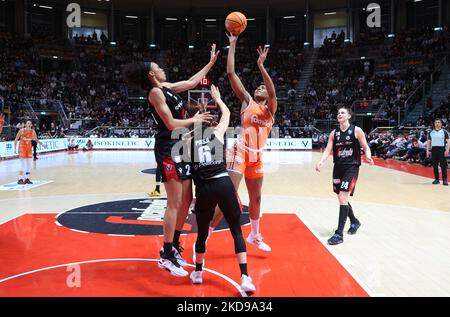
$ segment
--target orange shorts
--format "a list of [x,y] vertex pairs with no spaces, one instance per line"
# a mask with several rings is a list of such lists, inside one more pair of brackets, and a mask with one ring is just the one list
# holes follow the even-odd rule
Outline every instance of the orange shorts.
[[19,147],[19,158],[24,159],[31,159],[32,157],[32,147],[30,146],[27,146],[23,147]]
[[264,176],[263,168],[262,153],[260,152],[253,152],[249,150],[245,149],[238,145],[236,145],[232,148],[227,150],[227,170],[239,173],[245,176],[245,178],[252,179],[256,179],[260,178]]

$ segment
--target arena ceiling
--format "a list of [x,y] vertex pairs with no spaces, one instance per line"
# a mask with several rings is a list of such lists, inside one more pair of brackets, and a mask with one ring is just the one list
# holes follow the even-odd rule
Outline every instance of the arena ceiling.
[[[269,7],[271,16],[284,15],[306,11],[306,0],[112,0],[108,1],[104,0],[73,0],[72,2],[76,2],[80,4],[82,8],[97,9],[107,9],[112,2],[116,11],[137,13],[139,12],[143,15],[148,15],[153,5],[156,16],[161,16],[186,17],[190,15],[206,15],[219,16],[231,11],[238,10],[251,13],[254,16],[264,17],[266,14],[266,8]],[[347,0],[310,0],[310,10],[327,10],[347,7]],[[350,0],[353,6],[361,6],[362,0]],[[43,0],[48,3],[55,2],[61,3],[60,0]],[[39,0],[34,1],[39,2]]]

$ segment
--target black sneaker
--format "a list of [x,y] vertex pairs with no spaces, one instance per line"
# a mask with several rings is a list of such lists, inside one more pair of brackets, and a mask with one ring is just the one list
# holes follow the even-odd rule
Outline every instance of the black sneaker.
[[28,178],[27,178],[24,183],[27,184],[33,184],[33,182]]
[[443,180],[443,185],[446,186],[448,186],[449,185],[447,180],[445,180],[444,182]]
[[350,227],[347,233],[351,235],[356,234],[357,231],[361,225],[361,223],[357,220],[353,223],[351,223]]
[[431,183],[434,184],[440,184],[440,181],[439,180],[435,180]]
[[25,184],[25,183],[23,179],[19,179],[17,183],[17,184],[21,185]]
[[344,242],[343,240],[343,236],[337,232],[335,232],[335,234],[327,241],[329,245],[336,245]]

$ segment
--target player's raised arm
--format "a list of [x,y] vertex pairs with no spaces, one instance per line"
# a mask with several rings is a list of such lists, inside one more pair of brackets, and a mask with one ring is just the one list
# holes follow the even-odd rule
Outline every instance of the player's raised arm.
[[259,69],[262,75],[265,86],[268,94],[268,98],[267,105],[273,116],[274,116],[277,109],[277,101],[275,87],[271,78],[264,66],[264,61],[266,60],[269,49],[270,48],[266,47],[262,48],[260,47],[257,49],[259,56],[257,63]]
[[229,47],[227,59],[227,74],[230,81],[231,86],[233,90],[240,102],[248,104],[250,100],[250,94],[246,90],[240,79],[237,75],[235,71],[235,54],[236,44],[238,37],[231,34],[227,34],[229,41]]
[[163,85],[164,86],[171,89],[177,93],[183,92],[194,88],[200,83],[201,79],[205,77],[210,70],[214,65],[217,60],[220,51],[216,51],[216,44],[212,44],[210,54],[210,59],[209,63],[204,66],[200,71],[187,80],[176,82],[174,83],[164,82]]
[[223,143],[223,139],[229,124],[230,118],[230,111],[226,105],[224,103],[221,98],[220,92],[216,86],[212,85],[211,88],[211,95],[214,100],[217,104],[221,112],[221,117],[219,123],[215,128],[215,133],[220,139]]

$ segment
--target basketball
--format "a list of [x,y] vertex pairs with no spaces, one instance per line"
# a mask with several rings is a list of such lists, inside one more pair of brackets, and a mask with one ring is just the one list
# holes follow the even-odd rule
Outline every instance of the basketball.
[[226,17],[225,24],[226,29],[232,34],[236,36],[243,32],[246,28],[247,24],[247,20],[245,16],[245,15],[240,12],[235,11],[231,13]]

